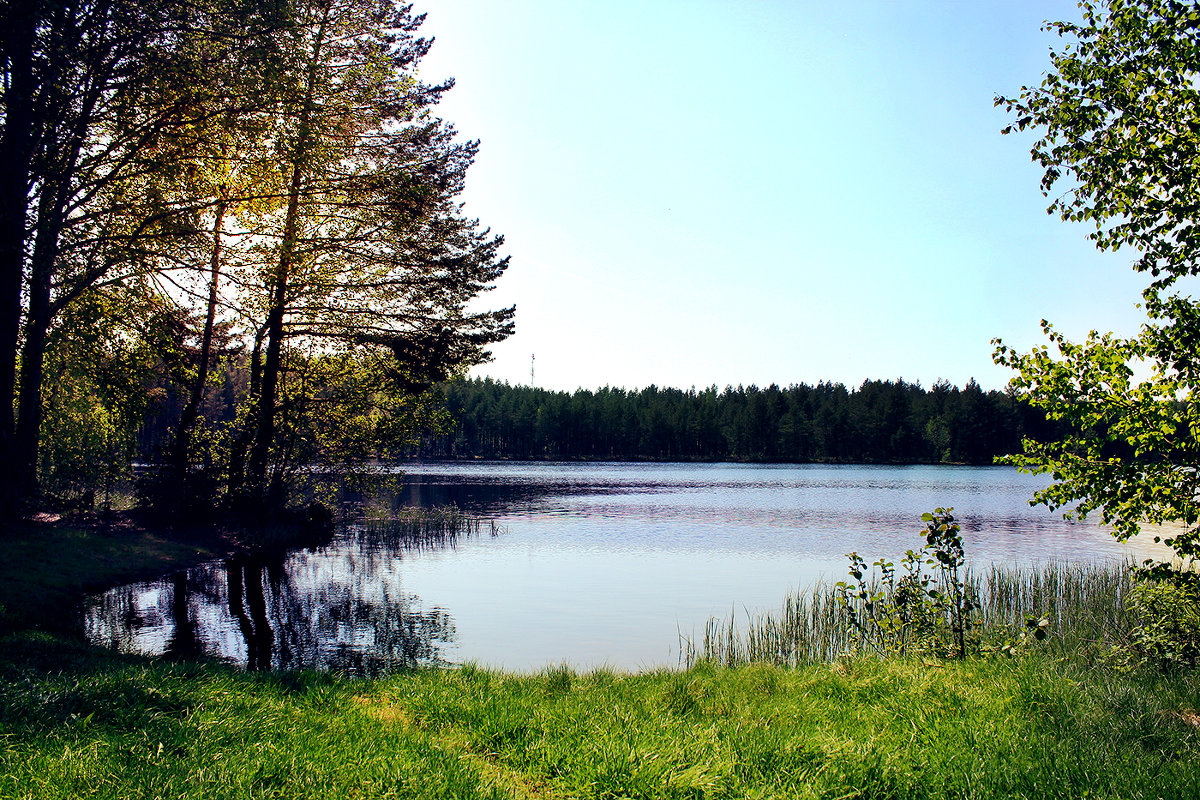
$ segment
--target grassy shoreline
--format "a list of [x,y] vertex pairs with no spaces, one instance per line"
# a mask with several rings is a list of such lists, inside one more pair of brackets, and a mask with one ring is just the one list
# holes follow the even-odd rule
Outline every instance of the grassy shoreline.
[[704,797],[1184,797],[1200,795],[1200,733],[1195,724],[1200,689],[1195,682],[1081,670],[1066,661],[1036,657],[953,662],[859,658],[788,669],[763,665],[625,674],[557,669],[521,676],[474,668],[418,671],[375,680],[354,680],[313,673],[254,674],[217,665],[177,664],[105,653],[43,635],[9,637],[0,665],[0,796],[28,798],[104,797],[691,798]]
[[845,658],[783,667],[757,663],[728,668],[706,661],[685,670],[624,674],[604,670],[582,673],[560,668],[524,676],[478,668],[428,669],[370,680],[307,672],[269,674],[241,672],[227,665],[124,656],[89,646],[45,623],[66,597],[219,555],[231,540],[216,533],[153,534],[132,526],[103,529],[32,524],[5,537],[0,592],[10,633],[0,640],[0,798],[135,797],[411,798],[1080,797],[1200,797],[1200,678],[1116,667],[1095,653],[1035,650],[1014,658],[995,655],[960,662],[923,658]]

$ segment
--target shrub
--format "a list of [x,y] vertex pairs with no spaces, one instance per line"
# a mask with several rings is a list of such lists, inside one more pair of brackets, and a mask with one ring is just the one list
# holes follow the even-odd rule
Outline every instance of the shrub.
[[1200,653],[1200,592],[1191,573],[1178,573],[1174,579],[1143,580],[1134,589],[1130,600],[1138,622],[1133,631],[1134,646],[1146,659],[1164,669],[1187,668],[1196,666]]
[[934,512],[924,514],[926,545],[918,551],[908,550],[901,561],[902,573],[898,575],[894,563],[883,559],[875,561],[869,574],[865,562],[856,552],[848,554],[852,583],[840,582],[835,586],[839,604],[845,612],[860,649],[887,655],[939,649],[948,639],[955,655],[964,659],[967,652],[967,636],[973,625],[973,613],[980,608],[963,571],[965,560],[960,527],[948,509],[937,508]]

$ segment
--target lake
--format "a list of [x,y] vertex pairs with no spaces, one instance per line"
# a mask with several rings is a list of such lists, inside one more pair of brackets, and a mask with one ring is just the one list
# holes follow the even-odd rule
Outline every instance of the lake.
[[789,591],[846,577],[846,552],[857,551],[870,562],[882,556],[894,559],[923,544],[921,514],[936,507],[955,507],[971,564],[1032,564],[1054,560],[1094,562],[1144,556],[1095,523],[1070,523],[1027,500],[1047,480],[1006,467],[874,466],[504,462],[406,465],[400,503],[428,507],[452,504],[485,522],[477,533],[427,543],[388,534],[385,522],[342,524],[329,544],[270,558],[243,557],[205,565],[155,581],[119,587],[88,600],[84,626],[90,640],[130,652],[188,657],[205,653],[252,668],[317,668],[369,675],[415,665],[476,663],[516,670],[534,670],[556,664],[634,670],[679,664],[680,637],[700,634],[709,616],[747,616],[779,607]]

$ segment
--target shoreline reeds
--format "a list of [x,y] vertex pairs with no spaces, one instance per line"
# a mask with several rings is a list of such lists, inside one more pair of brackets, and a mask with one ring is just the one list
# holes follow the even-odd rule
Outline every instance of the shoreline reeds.
[[[991,566],[968,573],[966,582],[980,606],[973,619],[973,632],[978,643],[997,646],[1020,635],[1029,617],[1049,619],[1051,635],[1038,646],[1059,653],[1074,653],[1127,640],[1136,622],[1126,601],[1134,585],[1133,565],[1127,562],[1088,564],[1052,562],[1028,567]],[[779,610],[749,615],[740,626],[736,614],[709,618],[699,641],[680,634],[680,659],[687,668],[706,661],[728,667],[756,663],[792,666],[831,661],[856,650],[858,635],[845,608],[839,603],[835,583],[822,581],[806,589],[788,594]]]
[[369,517],[348,527],[350,533],[390,547],[408,551],[454,547],[458,540],[486,535],[496,537],[504,531],[492,520],[482,520],[463,511],[454,505],[427,508],[419,507],[406,507],[394,510],[384,517]]

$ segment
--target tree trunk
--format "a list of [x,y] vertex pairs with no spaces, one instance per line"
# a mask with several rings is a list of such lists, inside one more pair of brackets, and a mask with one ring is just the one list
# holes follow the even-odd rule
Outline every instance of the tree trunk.
[[8,85],[5,92],[5,117],[0,149],[4,156],[0,160],[0,520],[15,514],[19,505],[14,399],[16,393],[17,361],[21,314],[21,291],[25,252],[32,143],[32,105],[34,85],[32,57],[35,31],[35,3],[25,0],[12,0],[0,22],[8,71]]
[[174,467],[180,478],[186,477],[190,470],[190,442],[192,430],[197,422],[209,371],[218,297],[222,242],[221,232],[227,205],[227,194],[223,191],[216,209],[213,230],[213,244],[210,262],[210,282],[206,318],[200,349],[196,380],[193,384],[188,403],[182,411],[174,445],[173,459]]
[[268,468],[271,446],[275,436],[277,408],[282,360],[282,347],[285,334],[285,319],[288,309],[289,278],[293,267],[298,236],[300,196],[309,162],[311,127],[318,68],[324,44],[330,4],[326,2],[308,66],[304,98],[302,102],[297,137],[291,160],[292,169],[283,234],[267,319],[267,344],[263,368],[257,427],[247,466],[247,481],[257,497],[269,506],[276,506],[282,499],[269,489]]
[[44,187],[39,208],[38,223],[30,269],[28,310],[21,359],[19,398],[19,412],[16,424],[15,464],[17,471],[17,489],[22,500],[34,499],[39,491],[38,480],[40,431],[43,415],[42,387],[47,334],[54,315],[51,303],[52,276],[58,253],[64,203],[52,187]]
[[260,328],[256,333],[253,346],[249,358],[250,379],[247,400],[248,410],[237,437],[231,445],[229,459],[229,480],[228,491],[229,495],[241,495],[245,489],[246,479],[246,457],[254,438],[255,424],[258,416],[257,405],[259,398],[261,382],[261,365],[260,360],[263,338],[266,332],[264,328]]

